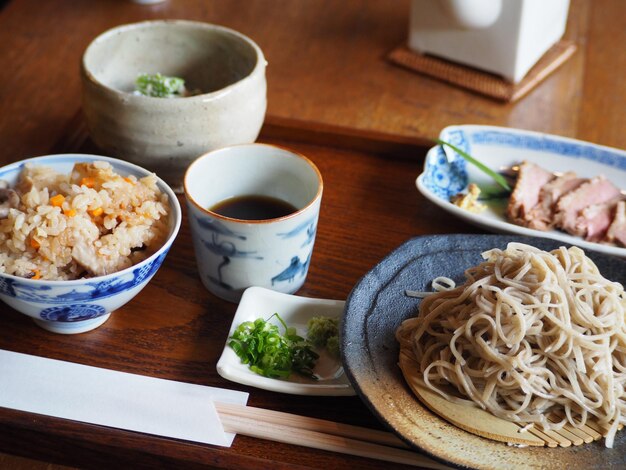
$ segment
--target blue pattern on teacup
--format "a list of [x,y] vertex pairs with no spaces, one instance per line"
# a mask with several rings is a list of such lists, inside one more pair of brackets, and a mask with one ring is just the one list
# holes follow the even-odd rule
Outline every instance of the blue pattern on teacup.
[[[198,231],[198,237],[201,244],[212,254],[221,257],[221,261],[217,265],[214,273],[209,273],[205,276],[208,281],[225,289],[230,290],[235,288],[224,280],[225,276],[224,269],[227,270],[232,258],[247,258],[255,260],[263,260],[263,256],[255,251],[246,251],[240,248],[240,243],[245,243],[247,237],[240,233],[232,230],[220,221],[206,217],[203,217],[192,214],[191,216],[193,220],[201,230]],[[204,231],[208,237],[201,235]]]
[[265,257],[258,255],[256,251],[244,251],[239,249],[233,242],[226,240],[221,240],[220,235],[213,232],[210,241],[200,238],[200,242],[212,253],[222,258],[221,262],[216,267],[215,274],[207,273],[207,280],[214,284],[218,285],[225,289],[232,290],[233,286],[224,281],[224,273],[221,271],[231,264],[231,258],[247,258],[255,260],[263,260]]
[[240,250],[235,242],[228,240],[223,240],[222,237],[233,238],[244,241],[248,238],[244,235],[229,229],[225,224],[213,219],[198,217],[193,214],[193,217],[200,228],[204,229],[210,233],[210,240],[203,237],[199,239],[205,247],[211,252],[219,256],[236,257],[250,257],[256,259],[263,259],[263,257],[259,256],[256,251],[246,251]]
[[306,238],[300,247],[304,247],[313,243],[315,239],[317,224],[317,218],[312,219],[304,222],[293,229],[287,232],[283,233],[278,233],[277,236],[283,239],[293,238],[297,236],[301,233],[306,230]]
[[221,239],[222,235],[214,231],[211,235],[211,240],[200,238],[202,245],[213,254],[222,258],[221,262],[216,267],[215,274],[208,273],[206,279],[214,284],[218,285],[225,289],[232,290],[233,286],[224,281],[224,273],[221,271],[231,264],[231,258],[247,258],[257,260],[262,260],[263,256],[258,255],[256,251],[246,251],[240,250],[234,242]]
[[214,219],[206,217],[200,217],[193,215],[194,220],[195,220],[199,227],[215,234],[237,238],[241,240],[246,240],[246,236],[231,230],[224,224]]
[[99,305],[93,304],[73,304],[47,308],[41,311],[40,316],[43,319],[48,321],[71,322],[83,321],[99,317],[107,313],[105,308]]
[[308,253],[305,261],[301,261],[300,257],[296,255],[292,256],[289,265],[284,269],[271,278],[271,285],[273,286],[280,282],[293,282],[296,277],[305,277],[307,273],[310,262],[312,251],[312,245],[315,239],[317,226],[317,216],[298,225],[287,232],[281,232],[276,235],[282,239],[289,239],[304,236],[304,240],[300,247],[301,249],[310,246],[310,249],[304,252]]
[[70,302],[77,302],[107,298],[140,285],[154,274],[158,270],[169,250],[169,248],[161,253],[157,258],[127,273],[101,281],[93,282],[89,281],[78,285],[66,286],[62,283],[54,284],[34,284],[7,277],[0,277],[0,294],[30,302],[53,304],[66,304]]
[[[226,290],[233,290],[237,288],[228,282],[228,271],[233,258],[246,258],[252,260],[264,260],[265,256],[257,251],[246,251],[240,247],[240,243],[245,243],[247,237],[242,234],[231,230],[219,221],[192,215],[193,219],[201,230],[208,232],[209,237],[199,236],[200,243],[212,254],[221,257],[221,261],[215,265],[215,272],[206,274],[205,280]],[[291,256],[289,265],[273,276],[268,284],[274,285],[278,283],[286,282],[291,283],[296,279],[306,275],[310,261],[312,246],[316,235],[317,223],[317,218],[315,217],[300,224],[288,231],[276,233],[275,236],[284,239],[295,239],[302,238],[301,248],[311,247],[303,253],[295,254]],[[304,255],[301,259],[300,255]]]
[[271,285],[273,286],[279,282],[293,282],[296,277],[305,276],[307,272],[311,256],[310,252],[309,255],[303,263],[298,256],[292,257],[290,264],[287,268],[282,271],[275,276],[271,278]]
[[244,258],[244,257],[261,260],[263,257],[258,255],[256,251],[246,251],[240,250],[234,242],[226,240],[221,240],[219,235],[216,233],[212,233],[210,241],[203,238],[199,239],[205,247],[212,253],[219,256],[230,257],[237,257]]

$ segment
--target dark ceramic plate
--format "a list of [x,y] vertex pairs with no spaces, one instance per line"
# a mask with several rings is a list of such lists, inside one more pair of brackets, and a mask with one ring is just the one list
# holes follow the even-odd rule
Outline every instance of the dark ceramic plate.
[[[495,247],[504,248],[509,241],[520,241],[549,251],[563,244],[553,240],[515,236],[487,235],[457,235],[421,236],[408,241],[391,253],[359,281],[347,300],[342,331],[342,351],[345,370],[356,391],[379,419],[413,447],[443,462],[461,467],[482,468],[541,468],[545,469],[578,468],[626,468],[626,429],[617,433],[613,449],[606,449],[603,440],[577,447],[563,448],[532,447],[518,448],[476,436],[455,427],[423,407],[406,384],[397,365],[399,348],[394,335],[397,328],[403,320],[416,315],[420,300],[404,295],[405,290],[431,290],[430,281],[437,276],[448,276],[459,282],[464,280],[463,270],[482,261],[481,252]],[[594,253],[586,253],[594,260],[605,277],[626,284],[626,262],[620,259]]]

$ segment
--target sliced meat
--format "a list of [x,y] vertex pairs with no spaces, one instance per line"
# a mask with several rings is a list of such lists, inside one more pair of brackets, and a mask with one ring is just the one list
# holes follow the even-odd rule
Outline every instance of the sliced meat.
[[586,208],[593,205],[605,203],[619,196],[621,191],[603,176],[597,176],[582,184],[572,191],[562,196],[557,203],[555,215],[555,225],[560,228],[574,235],[581,235],[580,231],[577,227],[578,216]]
[[97,190],[101,188],[101,186],[109,177],[106,175],[104,170],[93,163],[80,162],[75,164],[70,175],[70,183],[75,184],[80,186],[84,184]]
[[20,198],[16,191],[12,189],[6,188],[0,188],[0,220],[8,217],[11,208],[17,208],[20,203]]
[[107,268],[103,258],[98,256],[93,245],[82,241],[75,244],[72,250],[72,258],[81,266],[92,275],[98,276],[107,274]]
[[80,162],[75,164],[70,175],[70,183],[80,185],[82,181],[86,178],[93,177],[96,172],[94,167],[92,163]]
[[540,191],[538,204],[531,210],[529,218],[528,227],[544,231],[551,229],[554,225],[554,213],[556,208],[556,204],[561,196],[575,189],[583,183],[589,180],[585,178],[578,178],[574,172],[568,172],[560,176],[554,178],[543,186]]
[[80,184],[81,179],[86,177],[93,176],[93,173],[95,173],[95,169],[92,163],[83,162],[79,162],[74,164],[73,168],[70,175],[70,182],[73,184]]
[[608,242],[619,244],[626,247],[626,201],[621,201],[617,203],[613,220],[607,231],[605,240]]
[[585,208],[578,215],[575,226],[576,232],[580,236],[590,241],[601,241],[605,236],[609,227],[613,221],[616,207],[623,198],[621,195],[605,203],[592,205]]
[[537,205],[541,188],[553,178],[553,174],[530,162],[524,161],[520,166],[517,181],[513,192],[511,195],[507,209],[507,215],[510,220],[517,224],[527,226],[532,219],[530,214],[532,209]]

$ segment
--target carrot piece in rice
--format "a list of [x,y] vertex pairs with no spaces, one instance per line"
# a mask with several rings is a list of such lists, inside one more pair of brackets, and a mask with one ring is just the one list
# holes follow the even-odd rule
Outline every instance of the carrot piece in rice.
[[61,207],[64,201],[65,201],[65,197],[61,194],[54,195],[56,196],[51,197],[49,201],[51,205],[57,207]]
[[85,186],[89,188],[92,188],[95,184],[95,179],[92,177],[83,177],[80,182],[81,186]]
[[103,212],[104,212],[102,207],[98,207],[90,211],[90,213],[93,217],[97,217],[103,214]]

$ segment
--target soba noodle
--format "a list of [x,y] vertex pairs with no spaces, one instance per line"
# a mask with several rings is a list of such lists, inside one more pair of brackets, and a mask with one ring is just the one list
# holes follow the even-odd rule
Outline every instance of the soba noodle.
[[450,401],[474,404],[503,419],[548,430],[558,430],[567,423],[580,428],[590,419],[607,430],[606,445],[611,448],[619,423],[626,423],[626,331],[625,320],[626,296],[622,285],[605,279],[592,261],[578,248],[560,248],[549,253],[521,243],[511,243],[505,250],[495,249],[483,253],[484,262],[465,271],[466,283],[455,288],[434,293],[421,301],[418,317],[404,321],[396,333],[403,347],[411,347],[419,365],[418,376],[426,386]]
[[427,296],[431,295],[436,292],[440,292],[446,290],[450,290],[456,287],[454,280],[447,277],[440,276],[432,280],[431,284],[434,292],[407,290],[406,289],[405,295],[412,297],[423,298]]

